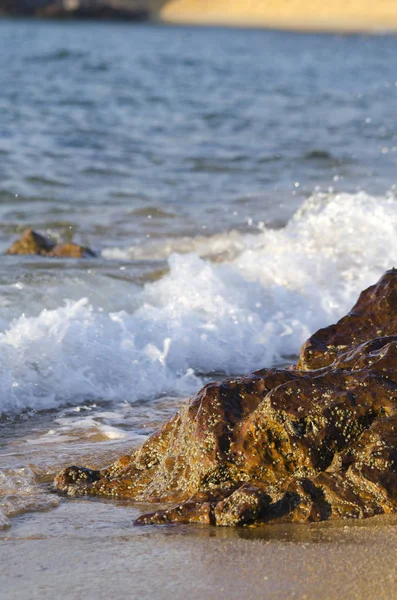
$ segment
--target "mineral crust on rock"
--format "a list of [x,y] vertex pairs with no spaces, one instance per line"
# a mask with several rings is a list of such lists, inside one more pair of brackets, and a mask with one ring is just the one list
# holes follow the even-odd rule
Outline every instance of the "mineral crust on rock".
[[204,523],[218,525],[237,525],[282,522],[304,522],[340,518],[359,518],[397,511],[397,270],[387,272],[376,285],[364,291],[350,313],[337,323],[314,334],[303,346],[298,365],[285,370],[265,369],[246,376],[208,384],[168,422],[131,455],[125,456],[101,472],[73,466],[64,470],[56,478],[56,488],[70,495],[91,494],[149,502],[174,503],[166,508],[138,518],[137,524],[162,523]]
[[42,235],[30,229],[26,229],[20,238],[12,244],[10,248],[6,252],[6,254],[19,255],[37,255],[60,258],[87,258],[96,257],[96,254],[89,248],[72,243],[58,244],[54,242],[49,238]]

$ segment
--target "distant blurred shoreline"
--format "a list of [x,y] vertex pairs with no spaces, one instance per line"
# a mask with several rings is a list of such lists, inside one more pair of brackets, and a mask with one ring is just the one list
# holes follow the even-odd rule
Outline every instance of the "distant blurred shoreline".
[[347,3],[343,0],[331,0],[324,5],[315,0],[240,0],[236,2],[229,0],[155,0],[0,0],[0,17],[31,17],[79,20],[84,19],[143,21],[152,21],[169,24],[239,27],[271,29],[306,32],[367,33],[379,34],[397,32],[397,3],[392,6],[388,0],[380,0],[375,4],[367,0],[351,0]]
[[397,3],[392,3],[388,0],[379,0],[375,3],[371,0],[330,0],[321,3],[316,0],[211,0],[168,0],[161,11],[160,15],[163,21],[182,24],[235,26],[309,32],[374,33],[392,33],[397,31]]

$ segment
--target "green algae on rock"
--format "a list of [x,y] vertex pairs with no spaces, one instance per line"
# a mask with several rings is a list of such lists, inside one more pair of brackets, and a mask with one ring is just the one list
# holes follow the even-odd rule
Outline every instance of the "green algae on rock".
[[14,242],[5,254],[18,255],[36,255],[60,258],[91,258],[96,257],[96,253],[89,248],[72,243],[59,244],[44,236],[30,229],[26,229],[20,238]]
[[138,518],[136,524],[167,523],[203,523],[223,526],[283,522],[303,522],[342,518],[362,518],[384,513],[397,512],[397,269],[385,274],[376,285],[363,292],[351,312],[337,323],[314,334],[303,346],[298,364],[286,369],[264,369],[246,376],[208,384],[169,421],[132,454],[123,457],[101,472],[78,467],[65,468],[57,477],[55,483],[58,490],[70,495],[88,494],[132,499],[141,502],[170,502],[172,506]]

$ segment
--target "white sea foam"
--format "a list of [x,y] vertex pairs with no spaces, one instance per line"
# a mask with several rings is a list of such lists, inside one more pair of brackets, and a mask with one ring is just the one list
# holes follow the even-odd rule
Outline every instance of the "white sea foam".
[[[105,310],[86,298],[68,302],[53,310],[44,310],[37,316],[16,318],[0,336],[0,411],[18,412],[27,407],[41,409],[79,402],[88,397],[132,402],[165,394],[187,395],[200,387],[199,373],[223,372],[228,374],[245,372],[273,364],[285,356],[297,353],[300,345],[314,330],[341,317],[353,304],[360,290],[376,281],[383,271],[394,266],[397,255],[397,201],[392,197],[372,197],[364,193],[352,194],[318,195],[308,200],[283,230],[268,230],[244,236],[234,233],[204,241],[191,240],[191,247],[185,239],[183,249],[187,254],[174,253],[169,258],[169,274],[135,293],[130,310]],[[205,258],[221,254],[221,262]]]
[[[70,413],[66,416],[62,416],[54,420],[54,427],[40,435],[40,444],[55,444],[81,440],[85,442],[110,442],[122,440],[132,442],[139,446],[146,439],[147,435],[140,435],[131,429],[126,430],[120,427],[121,418],[117,411],[108,412],[100,411],[96,411],[94,415],[90,415],[84,410],[80,418],[72,417]],[[26,439],[26,443],[37,444],[37,435]]]
[[0,509],[0,530],[8,528],[11,525],[10,521]]
[[117,247],[104,249],[101,255],[105,258],[113,260],[139,260],[143,259],[158,260],[165,259],[174,253],[184,254],[189,253],[194,253],[202,257],[216,258],[217,260],[224,259],[232,259],[245,249],[246,245],[246,240],[244,235],[237,231],[233,230],[227,233],[222,233],[209,236],[200,235],[193,237],[170,238],[163,240],[152,240],[144,245],[133,245],[121,248]]
[[35,480],[35,476],[32,470],[28,467],[21,467],[12,469],[0,469],[0,529],[7,528],[10,524],[9,517],[26,512],[32,512],[46,510],[53,508],[59,505],[59,499],[55,496],[50,496],[44,493]]

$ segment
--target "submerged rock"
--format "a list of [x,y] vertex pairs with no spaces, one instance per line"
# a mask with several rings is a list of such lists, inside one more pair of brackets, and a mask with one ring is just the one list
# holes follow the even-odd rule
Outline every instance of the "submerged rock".
[[37,255],[61,258],[87,258],[96,257],[96,253],[89,248],[72,243],[58,244],[50,239],[30,229],[26,229],[20,238],[12,244],[10,248],[6,252],[6,254],[21,255]]
[[73,466],[64,470],[56,478],[56,488],[70,495],[91,494],[149,502],[170,502],[174,505],[137,519],[137,524],[160,523],[204,523],[218,525],[237,525],[295,521],[302,522],[339,518],[359,518],[397,511],[397,271],[393,269],[385,274],[376,285],[363,292],[350,313],[336,324],[317,332],[303,346],[298,365],[283,370],[265,369],[250,375],[207,385],[133,454],[125,456],[101,472]]

